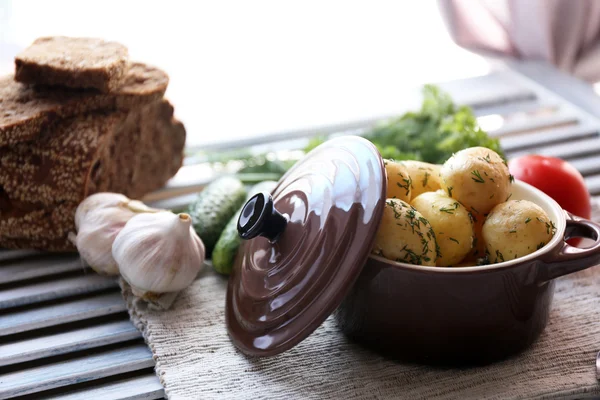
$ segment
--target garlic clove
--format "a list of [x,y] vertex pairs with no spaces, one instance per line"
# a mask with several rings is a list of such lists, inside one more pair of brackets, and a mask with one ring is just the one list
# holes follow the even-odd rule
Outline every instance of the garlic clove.
[[75,215],[75,225],[78,231],[84,219],[90,211],[103,208],[114,207],[127,203],[130,199],[125,196],[117,193],[101,192],[89,196],[82,201],[77,207]]
[[138,213],[155,213],[163,210],[154,209],[137,200],[132,200],[121,194],[106,192],[91,195],[82,201],[75,212],[75,224],[78,231],[77,235],[69,234],[69,238],[77,248],[82,258],[96,271],[101,274],[118,275],[117,265],[112,256],[112,243],[119,232],[125,225],[129,219]]
[[101,274],[108,275],[118,275],[119,272],[117,264],[113,258],[112,253],[112,245],[116,237],[130,219],[136,214],[127,208],[122,206],[102,208],[88,211],[79,229],[77,235],[70,235],[71,240],[77,248],[81,256],[92,269]]
[[137,295],[143,294],[147,295],[180,291],[192,283],[203,266],[205,255],[205,249],[201,240],[192,228],[191,217],[187,214],[176,214],[166,211],[161,212],[138,214],[131,218],[117,236],[113,243],[112,250],[113,257],[123,278],[135,291]]
[[129,200],[123,205],[125,206],[130,210],[136,213],[154,213],[163,211],[167,210],[151,208],[142,202],[137,200]]

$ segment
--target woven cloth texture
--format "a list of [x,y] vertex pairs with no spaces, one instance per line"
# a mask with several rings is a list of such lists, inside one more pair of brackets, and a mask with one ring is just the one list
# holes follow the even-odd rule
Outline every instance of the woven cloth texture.
[[[224,306],[227,281],[207,268],[195,282],[178,296],[169,311],[156,311],[135,298],[124,284],[123,293],[132,320],[144,336],[154,355],[157,373],[169,399],[480,399],[559,399],[600,398],[600,384],[595,375],[595,357],[600,348],[600,266],[558,279],[549,324],[540,338],[526,351],[515,357],[483,367],[465,369],[437,368],[393,361],[350,342],[338,329],[331,317],[310,336],[290,351],[275,357],[260,359],[245,357],[234,348],[227,335],[224,319]],[[594,219],[600,222],[600,202],[596,201],[594,207]]]

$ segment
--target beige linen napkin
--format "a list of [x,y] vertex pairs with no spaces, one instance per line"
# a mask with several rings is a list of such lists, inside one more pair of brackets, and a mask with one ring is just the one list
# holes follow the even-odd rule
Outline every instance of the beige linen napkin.
[[[488,399],[573,398],[600,397],[600,385],[595,376],[595,357],[600,348],[600,266],[558,280],[549,325],[539,340],[527,351],[516,357],[484,367],[468,369],[444,369],[396,362],[351,343],[337,328],[331,317],[308,338],[290,351],[272,358],[250,359],[239,353],[229,341],[224,322],[224,306],[227,280],[207,268],[193,285],[180,294],[169,311],[157,311],[134,299],[129,290],[123,290],[131,318],[143,334],[154,355],[157,373],[170,399],[328,399]],[[596,207],[596,218],[600,220],[600,213]]]

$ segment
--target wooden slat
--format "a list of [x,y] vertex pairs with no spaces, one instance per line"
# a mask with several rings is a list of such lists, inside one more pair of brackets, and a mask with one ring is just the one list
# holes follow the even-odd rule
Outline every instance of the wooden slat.
[[17,259],[34,255],[40,254],[41,252],[36,250],[22,249],[16,250],[0,250],[0,262],[16,260]]
[[197,165],[190,165],[182,167],[178,173],[162,188],[147,195],[143,198],[144,202],[149,203],[178,196],[196,193],[222,173],[217,173],[207,164],[199,164]]
[[109,293],[58,304],[39,307],[34,309],[9,313],[0,316],[0,336],[4,336],[62,324],[116,313],[125,311],[126,307],[120,293]]
[[155,201],[148,204],[152,207],[164,209],[173,210],[174,212],[186,209],[188,205],[194,201],[198,197],[197,193],[193,193],[182,196],[179,196],[172,198]]
[[508,71],[502,70],[498,70],[483,76],[439,83],[441,89],[448,92],[457,104],[465,104],[470,106],[475,109],[491,107],[518,102],[532,101],[537,98],[536,93],[530,88],[516,80],[513,74]]
[[596,195],[600,195],[600,175],[594,175],[596,176],[586,177],[585,180],[586,184],[591,195],[595,196]]
[[558,95],[563,102],[568,102],[568,104],[597,117],[600,117],[600,98],[594,91],[592,85],[578,78],[571,74],[563,73],[550,64],[543,61],[528,61],[513,59],[506,59],[502,62],[512,70],[511,74],[520,82],[538,92],[540,97],[544,98],[548,97],[546,92],[550,92],[554,95]]
[[503,138],[500,141],[504,150],[508,152],[526,148],[534,147],[542,145],[568,141],[577,139],[578,140],[598,136],[599,132],[600,126],[580,125],[576,126],[571,126],[538,132]]
[[570,161],[571,164],[585,176],[593,174],[600,173],[600,155],[593,156],[575,159]]
[[85,355],[72,359],[37,367],[33,367],[0,375],[0,398],[4,398],[35,393],[55,388],[93,380],[151,367],[155,364],[151,352],[143,343],[87,356]]
[[13,261],[8,265],[0,267],[0,283],[5,283],[21,281],[34,278],[85,269],[83,263],[78,255],[74,254],[39,254],[38,256],[25,258]]
[[539,154],[567,159],[579,157],[592,154],[597,154],[600,150],[600,138],[595,138],[591,139],[581,140],[544,147],[537,148],[527,151],[512,152],[509,156],[514,157],[534,153]]
[[88,400],[92,399],[115,400],[159,399],[164,397],[164,390],[158,378],[155,374],[151,373],[143,376],[125,379],[114,382],[103,384],[96,387],[91,387],[70,392],[61,395],[49,397],[40,397],[40,400]]
[[500,137],[544,130],[570,125],[579,125],[579,119],[577,116],[570,114],[560,114],[533,118],[528,118],[521,120],[508,122],[500,128],[490,133],[491,136],[496,137]]
[[80,276],[49,281],[0,291],[0,309],[5,309],[13,307],[31,304],[44,301],[58,299],[74,295],[96,292],[105,289],[118,287],[118,285],[115,277],[105,277],[92,273],[84,276]]
[[73,330],[51,335],[39,337],[32,339],[22,340],[0,345],[0,366],[10,365],[33,360],[82,350],[125,341],[134,339],[141,338],[141,334],[129,320],[126,320]]
[[528,100],[503,104],[487,107],[482,107],[474,110],[474,114],[478,117],[481,117],[496,114],[505,117],[509,117],[516,114],[538,115],[543,114],[547,115],[559,112],[561,106],[556,102],[547,102],[541,99],[536,99],[534,100]]

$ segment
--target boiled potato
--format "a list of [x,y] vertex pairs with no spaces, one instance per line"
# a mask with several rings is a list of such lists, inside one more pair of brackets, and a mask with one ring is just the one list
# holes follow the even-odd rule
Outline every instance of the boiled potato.
[[434,266],[436,259],[436,241],[432,228],[428,221],[416,210],[406,202],[398,199],[386,199],[382,220],[374,242],[373,253],[391,260],[417,265]]
[[385,160],[384,162],[386,170],[387,180],[387,198],[396,198],[410,203],[411,198],[412,184],[407,168],[400,163],[390,160]]
[[418,210],[430,223],[433,229],[439,249],[439,256],[435,265],[445,267],[460,263],[472,249],[474,233],[471,217],[465,207],[456,200],[449,197],[442,190],[434,192],[425,192],[414,199],[410,204]]
[[473,230],[474,234],[473,245],[472,249],[463,261],[463,262],[470,263],[470,265],[476,265],[479,260],[484,258],[486,254],[486,250],[485,241],[482,234],[482,228],[485,221],[485,216],[472,212],[471,213],[471,217],[473,224]]
[[402,161],[401,164],[405,166],[410,177],[412,185],[411,188],[411,198],[413,199],[422,193],[435,191],[441,188],[440,170],[441,166],[423,162],[410,160],[412,161]]
[[543,209],[530,201],[522,200],[510,200],[494,207],[487,217],[483,225],[482,232],[491,263],[501,262],[525,256],[546,245],[552,238],[556,230],[555,226]]
[[472,147],[458,152],[445,162],[440,171],[442,186],[449,196],[457,200],[466,207],[476,213],[485,215],[496,205],[507,200],[510,193],[512,178],[506,164],[500,156],[492,150],[481,147]]

